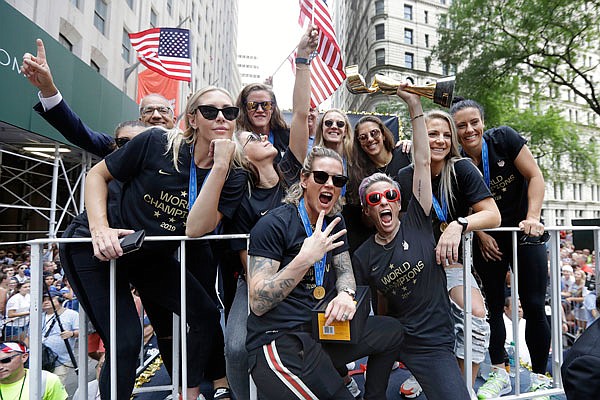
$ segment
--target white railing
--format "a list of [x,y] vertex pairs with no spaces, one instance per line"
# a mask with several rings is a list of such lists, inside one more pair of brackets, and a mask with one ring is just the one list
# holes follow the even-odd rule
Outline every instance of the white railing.
[[[553,388],[533,393],[520,393],[520,373],[515,374],[515,395],[501,397],[505,400],[526,399],[541,396],[564,394],[560,370],[563,358],[560,283],[560,243],[559,230],[593,230],[595,249],[600,249],[600,227],[572,227],[558,226],[545,228],[551,235],[547,246],[550,257],[551,307],[551,338]],[[92,242],[89,238],[79,239],[41,239],[25,242],[31,246],[31,295],[30,346],[32,350],[30,356],[30,398],[42,398],[41,378],[42,286],[42,253],[43,245],[49,243],[71,243]],[[186,332],[187,312],[186,301],[181,301],[181,317],[174,316],[173,329],[173,359],[172,384],[168,386],[159,386],[137,390],[139,392],[171,390],[174,399],[178,397],[179,374],[182,373],[182,388],[187,388],[187,336]],[[511,275],[512,321],[518,321],[518,284],[517,234],[518,228],[498,228],[489,231],[512,232],[513,257]],[[464,284],[464,292],[465,366],[471,365],[472,355],[471,331],[472,327],[472,302],[470,285]],[[191,239],[184,236],[162,236],[146,237],[145,241],[180,241],[179,257],[182,266],[186,265],[185,245],[190,240],[245,239],[249,242],[249,235],[211,235],[196,239]],[[81,340],[79,347],[79,370],[78,385],[82,398],[87,398],[87,341]],[[117,360],[116,324],[111,324],[110,330],[111,390],[111,398],[116,400]],[[468,283],[472,264],[472,253],[473,233],[463,237],[464,282]],[[110,321],[116,321],[115,278],[116,263],[113,259],[110,263]],[[515,360],[519,360],[519,343],[518,324],[513,323],[513,336],[515,344]],[[86,316],[80,307],[80,337],[86,337]],[[181,268],[181,297],[185,298],[186,280],[185,268]],[[472,369],[465,367],[465,382],[470,391],[472,379]],[[600,272],[600,259],[596,257],[596,277]],[[181,343],[181,369],[179,369],[179,343]],[[255,387],[251,387],[252,400],[256,399]],[[187,400],[186,390],[182,390],[183,399]]]

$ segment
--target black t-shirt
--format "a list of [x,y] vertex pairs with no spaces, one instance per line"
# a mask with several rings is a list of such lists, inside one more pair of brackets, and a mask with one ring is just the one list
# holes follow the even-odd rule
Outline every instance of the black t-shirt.
[[273,137],[272,135],[273,140],[272,144],[279,152],[275,159],[275,163],[279,163],[282,159],[283,155],[287,152],[289,145],[290,129],[279,129],[272,131]]
[[444,270],[435,260],[435,243],[433,235],[431,217],[425,215],[420,205],[413,199],[409,204],[407,213],[401,218],[400,228],[393,242],[383,246],[376,243],[373,236],[356,250],[353,257],[355,276],[357,285],[370,285],[386,296],[388,303],[388,315],[395,317],[405,326],[407,340],[416,340],[420,343],[434,345],[454,341],[453,328],[450,316],[450,304],[446,289],[446,276]]
[[[259,219],[269,211],[280,206],[285,196],[286,188],[299,181],[302,165],[296,158],[291,151],[287,151],[278,165],[279,170],[286,183],[279,182],[276,186],[267,189],[265,188],[251,187],[245,192],[240,205],[231,222],[231,226],[227,230],[228,233],[249,233]],[[246,240],[231,240],[231,250],[238,251],[246,249]]]
[[[527,190],[528,186],[527,181],[514,164],[514,161],[527,141],[513,129],[507,126],[501,126],[487,131],[482,135],[487,144],[490,175],[490,189],[499,209],[502,219],[501,226],[513,227],[518,226],[519,222],[526,218],[528,206]],[[483,175],[483,161],[477,166]]]
[[[452,179],[452,190],[454,194],[454,200],[452,203],[448,202],[448,209],[447,222],[449,223],[459,217],[465,217],[469,214],[469,209],[474,204],[492,196],[487,187],[480,172],[473,164],[470,159],[465,158],[455,162],[454,167],[456,180]],[[414,167],[411,165],[399,171],[396,179],[400,186],[402,195],[401,200],[403,213],[407,210],[409,201],[412,197],[412,190]],[[433,231],[437,243],[441,235],[440,226],[440,222],[434,209],[432,209]],[[436,177],[432,182],[432,189],[439,203],[443,195],[440,191],[440,177]]]
[[[123,183],[120,211],[120,216],[123,224],[122,228],[127,228],[136,230],[145,229],[147,235],[184,235],[186,218],[188,213],[189,166],[191,161],[190,146],[184,143],[179,152],[179,172],[175,169],[170,155],[165,155],[167,140],[164,130],[155,128],[141,133],[120,149],[106,157],[106,165],[112,176]],[[231,169],[221,192],[218,208],[225,218],[232,218],[241,200],[247,177],[242,169]],[[198,192],[211,169],[197,169]]]
[[[283,301],[262,316],[258,316],[251,312],[248,319],[247,349],[253,349],[268,343],[286,332],[295,330],[311,321],[311,311],[318,302],[313,295],[313,291],[316,286],[314,272],[312,266],[307,272],[302,280]],[[268,258],[280,262],[280,270],[289,264],[298,254],[307,236],[296,206],[289,203],[272,210],[259,220],[251,232],[249,255]],[[345,244],[328,253],[323,281],[323,285],[327,294],[335,291],[336,273],[331,266],[333,256],[348,250],[348,246]],[[343,219],[335,227],[332,234],[346,228]],[[329,224],[334,217],[326,217],[325,219]],[[337,239],[346,242],[346,236]]]
[[391,160],[386,166],[378,168],[377,170],[390,176],[391,177],[395,177],[399,170],[411,164],[411,161],[409,155],[403,152],[402,147],[398,147],[393,149],[393,155]]

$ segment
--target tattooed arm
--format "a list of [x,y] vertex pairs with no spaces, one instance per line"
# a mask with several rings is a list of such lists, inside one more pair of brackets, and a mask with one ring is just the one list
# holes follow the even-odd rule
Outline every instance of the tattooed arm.
[[342,289],[348,288],[356,291],[356,285],[349,253],[348,250],[334,256],[332,262],[332,266],[336,273],[336,287],[338,294],[328,305],[326,309],[325,316],[327,318],[326,325],[330,324],[335,320],[340,321],[351,320],[355,314],[356,306],[354,299]]
[[413,149],[414,153],[413,158],[414,169],[413,184],[413,195],[420,204],[426,215],[430,214],[432,206],[432,192],[430,166],[430,151],[426,125],[419,96],[415,94],[409,93],[403,90],[407,84],[402,84],[398,89],[397,94],[405,101],[408,106],[413,132]]
[[312,265],[309,260],[303,260],[300,253],[287,265],[278,271],[280,262],[265,257],[251,256],[248,274],[248,279],[250,302],[250,307],[253,313],[260,316],[266,313],[283,301],[302,279],[308,270]]

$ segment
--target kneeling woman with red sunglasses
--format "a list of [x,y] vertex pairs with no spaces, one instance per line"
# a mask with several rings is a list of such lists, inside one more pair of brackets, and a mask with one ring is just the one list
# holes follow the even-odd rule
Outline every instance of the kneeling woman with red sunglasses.
[[[446,290],[445,270],[435,260],[435,242],[431,220],[432,198],[429,145],[419,96],[405,92],[400,88],[397,92],[408,105],[413,126],[414,164],[413,195],[405,215],[399,220],[400,194],[397,183],[384,173],[376,173],[364,179],[359,188],[359,195],[366,215],[373,223],[378,232],[355,251],[353,261],[357,284],[369,284],[379,294],[378,313],[395,317],[401,322],[406,332],[398,356],[405,363],[421,384],[428,399],[469,399],[469,394],[464,384],[454,353],[454,330],[450,314],[450,305]],[[442,389],[440,382],[445,382]]]

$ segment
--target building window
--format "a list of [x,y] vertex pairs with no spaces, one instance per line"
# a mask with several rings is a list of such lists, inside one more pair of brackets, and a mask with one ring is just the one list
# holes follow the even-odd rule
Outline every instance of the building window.
[[377,24],[379,25],[375,25],[375,28],[376,40],[381,40],[385,39],[385,29],[384,24]]
[[173,7],[173,0],[167,0],[167,8],[169,15],[172,15]]
[[412,45],[413,43],[413,30],[411,29],[405,29],[404,32],[404,43],[407,44]]
[[384,13],[384,1],[382,0],[378,0],[376,1],[375,2],[375,15],[379,15]]
[[414,69],[414,54],[410,53],[405,53],[405,67],[410,69]]
[[158,16],[154,10],[155,9],[151,8],[150,15],[150,24],[153,28],[157,27],[158,23]]
[[429,34],[425,34],[424,38],[425,40],[425,47],[428,48],[429,48]]
[[126,2],[129,7],[129,8],[133,10],[134,6],[134,0],[126,0]]
[[61,44],[71,52],[72,52],[73,46],[73,44],[69,41],[70,40],[63,35],[64,34],[59,34],[59,43]]
[[100,69],[99,65],[95,62],[93,61],[95,60],[90,60],[90,65],[96,72],[100,73]]
[[424,13],[424,23],[427,24],[429,23],[429,14],[427,10],[425,10]]
[[446,4],[446,0],[440,0],[440,4],[446,5],[444,4]]
[[447,64],[442,64],[442,75],[446,76],[449,75],[449,68]]
[[95,0],[94,20],[94,24],[97,29],[103,34],[105,34],[107,15],[107,10],[108,6],[104,0]]
[[385,63],[385,50],[383,49],[378,49],[375,51],[376,59],[376,64],[377,66],[384,65]]
[[426,57],[425,60],[425,64],[426,72],[430,72],[431,63],[431,59],[430,57]]
[[412,20],[413,12],[413,7],[410,5],[404,5],[404,18],[408,20]]
[[71,2],[76,8],[81,9],[80,0],[71,0]]
[[122,56],[124,60],[128,63],[130,62],[131,48],[131,44],[128,33],[126,29],[123,29],[122,42]]

